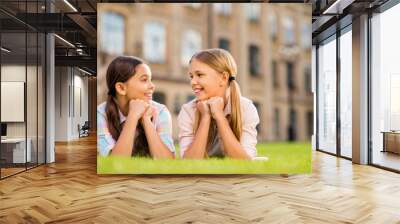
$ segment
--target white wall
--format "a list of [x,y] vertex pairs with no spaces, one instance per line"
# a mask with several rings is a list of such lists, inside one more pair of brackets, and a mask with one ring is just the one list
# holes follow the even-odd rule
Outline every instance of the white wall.
[[[55,141],[67,141],[79,138],[78,131],[78,124],[83,125],[88,119],[88,78],[83,76],[83,73],[75,68],[67,67],[56,67],[56,78],[55,109],[55,122],[56,126]],[[80,113],[79,106],[81,105],[82,114]]]
[[[33,71],[34,67],[30,66],[26,67],[21,65],[2,65],[1,68],[1,81],[15,81],[26,82],[25,78],[26,72],[25,68],[26,69],[27,69],[29,75],[32,71]],[[7,136],[10,137],[25,137],[25,122],[7,122]],[[31,93],[31,95],[28,91],[27,97],[32,96],[34,95],[36,98],[36,91],[35,94]],[[28,120],[32,120],[31,119],[28,113]],[[7,108],[1,108],[1,110],[7,110]],[[35,72],[36,74],[36,69]]]

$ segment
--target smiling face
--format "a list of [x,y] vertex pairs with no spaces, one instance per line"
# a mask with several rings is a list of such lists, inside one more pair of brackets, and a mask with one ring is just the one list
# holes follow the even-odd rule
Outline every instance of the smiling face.
[[189,77],[190,75],[192,89],[198,100],[206,100],[210,98],[210,97],[219,96],[223,97],[225,93],[227,86],[227,82],[224,78],[224,76],[206,64],[201,62],[197,59],[193,59],[189,65]]
[[151,81],[152,76],[151,71],[148,65],[144,64],[138,64],[135,69],[135,75],[134,75],[124,83],[118,82],[115,87],[118,93],[125,96],[127,100],[136,99],[140,99],[149,102],[152,98],[153,93],[155,89],[155,85]]

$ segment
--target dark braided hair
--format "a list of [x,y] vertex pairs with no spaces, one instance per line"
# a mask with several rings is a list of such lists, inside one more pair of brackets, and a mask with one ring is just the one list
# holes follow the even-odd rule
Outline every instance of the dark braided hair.
[[[118,82],[125,82],[127,81],[136,74],[136,67],[141,64],[145,64],[143,60],[139,58],[131,56],[119,56],[112,61],[108,67],[106,77],[108,92],[106,107],[106,115],[108,128],[113,138],[116,140],[118,139],[122,130],[122,126],[120,122],[119,111],[118,106],[115,100],[116,96],[116,92],[115,85]],[[139,122],[136,130],[138,134],[134,142],[134,150],[131,156],[150,156],[149,148],[146,136],[142,124]]]

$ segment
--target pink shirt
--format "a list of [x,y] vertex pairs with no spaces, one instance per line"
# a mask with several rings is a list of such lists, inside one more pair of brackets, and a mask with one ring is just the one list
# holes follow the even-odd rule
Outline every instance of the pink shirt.
[[[242,126],[243,128],[240,143],[248,155],[252,158],[257,157],[256,143],[257,145],[257,132],[256,127],[259,122],[259,118],[257,110],[252,101],[244,97],[241,97],[242,121]],[[194,122],[195,118],[196,106],[195,99],[182,106],[181,110],[178,116],[179,135],[180,155],[182,159],[185,151],[190,145],[193,142],[195,134],[193,131]],[[210,156],[223,156],[223,147],[222,140],[218,133],[212,144],[211,149],[208,154]],[[230,115],[231,113],[231,104],[229,99],[228,102],[224,109],[225,116]]]

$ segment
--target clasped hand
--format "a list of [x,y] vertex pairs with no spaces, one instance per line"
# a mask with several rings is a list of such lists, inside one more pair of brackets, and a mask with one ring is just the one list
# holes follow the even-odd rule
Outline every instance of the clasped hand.
[[221,116],[224,116],[224,102],[222,97],[212,97],[207,100],[197,101],[197,102],[196,106],[200,113],[202,117],[208,116],[212,116],[215,120],[216,119]]
[[142,100],[138,99],[133,99],[129,101],[129,115],[131,115],[134,119],[139,120],[139,118],[142,123],[145,120],[151,120],[151,119],[153,115],[153,110],[152,106],[148,103]]

